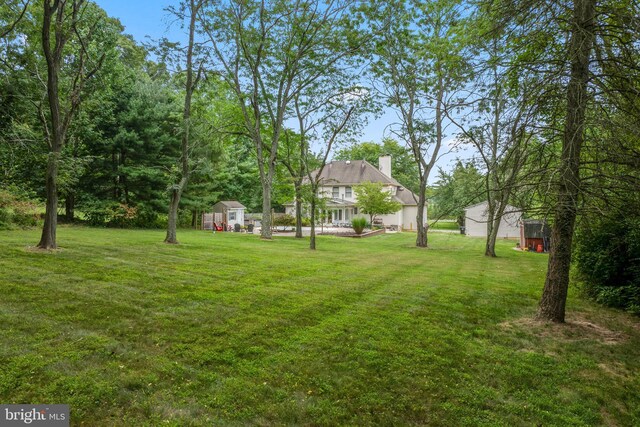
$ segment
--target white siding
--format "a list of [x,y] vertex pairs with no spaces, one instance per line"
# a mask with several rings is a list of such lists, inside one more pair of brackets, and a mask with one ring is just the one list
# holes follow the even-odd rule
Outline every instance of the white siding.
[[[227,212],[228,225],[232,226],[237,223],[241,225],[244,225],[244,209],[237,209],[229,208]],[[235,213],[235,219],[231,219],[231,218]]]
[[402,225],[402,209],[397,212],[392,214],[386,215],[379,215],[375,218],[381,219],[383,223],[383,225],[388,226],[392,226],[401,227]]
[[[402,226],[404,230],[413,231],[417,230],[417,220],[418,206],[405,206],[403,209],[403,221]],[[425,206],[424,211],[424,222],[427,223],[427,210]]]
[[[474,237],[487,237],[487,201],[465,209],[465,231],[466,235]],[[521,218],[521,213],[517,212],[518,208],[508,205],[506,211],[501,220],[497,237],[500,238],[519,238],[520,232],[519,222]]]

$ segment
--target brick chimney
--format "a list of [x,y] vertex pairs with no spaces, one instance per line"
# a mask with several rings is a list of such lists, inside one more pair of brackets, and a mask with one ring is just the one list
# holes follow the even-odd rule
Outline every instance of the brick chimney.
[[390,178],[392,177],[391,166],[391,156],[389,155],[384,155],[379,157],[379,170],[385,175]]

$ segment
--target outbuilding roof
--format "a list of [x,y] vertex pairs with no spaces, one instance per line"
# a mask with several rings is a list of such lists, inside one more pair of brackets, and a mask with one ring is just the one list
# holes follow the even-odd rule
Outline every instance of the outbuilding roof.
[[239,202],[237,201],[219,201],[221,202],[216,203],[222,205],[228,208],[237,209],[246,209],[246,207]]

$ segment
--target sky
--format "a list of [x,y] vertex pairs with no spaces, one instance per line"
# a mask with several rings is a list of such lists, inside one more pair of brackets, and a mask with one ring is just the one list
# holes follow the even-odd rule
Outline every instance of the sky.
[[[141,43],[164,37],[174,40],[186,40],[186,36],[177,25],[170,25],[170,20],[164,9],[168,6],[178,4],[177,0],[93,0],[105,10],[109,16],[119,19],[125,29],[125,33],[132,35],[136,41]],[[389,136],[388,126],[398,120],[393,111],[385,111],[382,116],[377,118],[371,117],[368,124],[364,129],[360,141],[371,141],[380,143],[384,136]],[[454,166],[457,156],[468,157],[468,153],[463,152],[442,155],[436,165],[446,170],[450,170]],[[450,134],[445,141],[447,143],[443,150],[447,151],[456,138]],[[434,170],[431,175],[429,181],[431,183],[435,182],[436,174]]]

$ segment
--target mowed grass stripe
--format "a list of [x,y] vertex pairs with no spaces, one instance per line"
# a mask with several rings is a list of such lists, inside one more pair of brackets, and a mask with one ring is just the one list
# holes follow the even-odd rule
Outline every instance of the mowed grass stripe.
[[320,236],[316,253],[307,250],[308,240],[280,237],[265,243],[255,235],[179,231],[179,246],[164,245],[162,231],[120,230],[63,227],[58,231],[62,251],[41,254],[26,248],[37,241],[39,231],[0,232],[0,323],[0,399],[4,402],[51,401],[71,403],[74,424],[109,425],[283,425],[553,425],[634,424],[639,418],[638,382],[640,339],[636,320],[581,299],[571,290],[568,312],[604,328],[621,330],[625,338],[609,345],[588,329],[569,326],[559,331],[527,323],[535,310],[544,277],[547,256],[513,251],[512,241],[498,241],[499,259],[483,257],[483,241],[454,234],[431,234],[429,250],[414,248],[415,234],[385,235],[362,240]]

